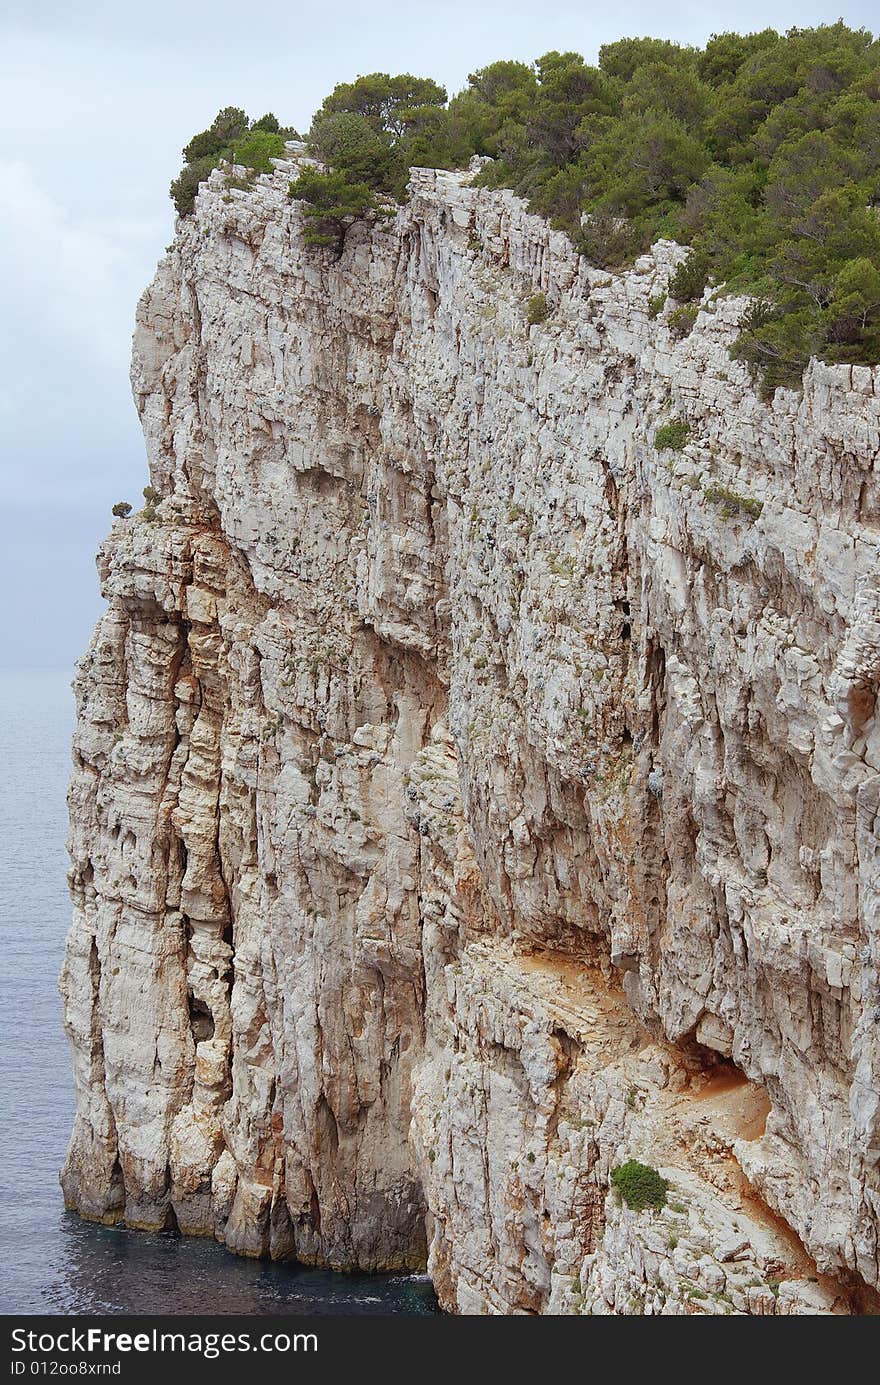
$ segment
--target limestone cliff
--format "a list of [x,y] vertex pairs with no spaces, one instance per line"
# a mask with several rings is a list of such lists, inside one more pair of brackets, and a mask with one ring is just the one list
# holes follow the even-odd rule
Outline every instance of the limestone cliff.
[[[880,369],[810,365],[802,395],[783,391],[764,404],[726,351],[743,305],[707,296],[692,333],[680,341],[648,307],[683,252],[663,242],[620,277],[594,271],[512,195],[472,188],[469,175],[414,171],[411,198],[391,222],[351,230],[340,262],[303,247],[300,208],[286,197],[294,159],[241,190],[212,174],[138,307],[132,378],[159,506],[116,524],[98,559],[107,610],[80,665],[71,811],[73,922],[62,980],[79,1107],[63,1181],[67,1202],[88,1217],[216,1236],[237,1252],[376,1269],[428,1265],[444,1307],[464,1312],[864,1312],[880,1279],[880,724]],[[631,1212],[610,1188],[611,1169],[632,1156],[659,1169],[671,1186],[663,1212]],[[683,452],[657,452],[653,435],[672,416],[691,425]],[[540,290],[552,312],[528,328],[523,303]]]

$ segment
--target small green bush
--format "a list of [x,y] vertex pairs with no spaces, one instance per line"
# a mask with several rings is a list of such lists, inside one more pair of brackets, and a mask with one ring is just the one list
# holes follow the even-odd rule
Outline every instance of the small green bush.
[[274,113],[269,112],[253,122],[252,126],[252,130],[262,130],[277,134],[280,132],[280,124]]
[[656,1170],[635,1160],[631,1160],[611,1171],[611,1181],[628,1207],[636,1212],[650,1207],[658,1210],[666,1204],[668,1183]]
[[763,399],[771,399],[777,388],[799,389],[809,359],[818,349],[815,333],[807,312],[783,312],[766,300],[759,298],[749,305],[740,323],[740,334],[729,350],[732,359],[741,361],[748,367]]
[[114,517],[121,518],[127,518],[132,512],[132,505],[124,501],[119,501],[112,508],[112,513]]
[[703,494],[708,502],[720,506],[722,517],[727,518],[732,518],[742,515],[753,521],[761,515],[764,503],[753,498],[742,496],[727,487],[714,483],[704,489]]
[[692,250],[685,261],[680,264],[669,281],[668,294],[682,304],[701,297],[708,281],[709,261],[707,254]]
[[680,340],[689,335],[695,323],[699,310],[698,304],[686,304],[674,310],[666,321],[671,333],[676,340]]
[[169,192],[179,216],[184,217],[191,215],[194,209],[196,195],[202,182],[206,181],[220,160],[216,157],[207,155],[187,163],[171,184]]
[[145,502],[144,506],[140,513],[141,518],[151,522],[157,520],[157,513],[156,506],[161,499],[160,493],[153,486],[149,485],[144,487],[142,492]]
[[[248,190],[251,186],[254,175],[254,170],[248,170],[244,176],[240,177],[227,174],[225,178],[225,186],[227,190],[240,190],[244,191]],[[224,196],[223,201],[231,200]]]
[[619,269],[629,264],[649,247],[649,237],[629,219],[598,211],[585,217],[582,222],[579,213],[574,225],[565,223],[564,218],[558,217],[553,221],[567,231],[579,252],[593,265],[600,269],[611,270]]
[[550,308],[546,296],[543,292],[538,292],[529,298],[526,308],[526,316],[529,326],[538,325],[546,321],[550,314]]
[[655,319],[663,309],[668,295],[666,292],[661,292],[650,298],[648,304],[648,311],[650,319]]
[[269,173],[274,169],[270,159],[284,157],[285,140],[279,133],[261,129],[253,129],[236,140],[233,146],[233,162],[262,173]]
[[668,450],[681,451],[687,442],[690,432],[690,427],[684,420],[675,419],[662,426],[655,432],[654,445],[658,451]]
[[375,130],[364,116],[353,112],[337,112],[316,118],[309,133],[308,145],[310,153],[325,165],[345,174],[349,182],[366,183],[372,190],[395,194],[402,199],[405,195],[407,176],[400,167],[394,150]]

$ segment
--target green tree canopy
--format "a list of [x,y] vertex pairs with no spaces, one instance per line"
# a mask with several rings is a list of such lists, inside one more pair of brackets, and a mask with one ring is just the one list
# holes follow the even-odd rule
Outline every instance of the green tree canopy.
[[698,56],[697,49],[684,47],[673,41],[651,38],[626,38],[602,46],[599,51],[599,64],[604,72],[625,82],[630,82],[641,67],[659,63],[679,69],[696,68]]
[[410,108],[431,105],[444,106],[448,97],[445,89],[432,79],[416,77],[409,73],[392,76],[386,73],[373,73],[358,77],[355,82],[338,84],[325,100],[315,119],[328,115],[344,112],[360,115],[370,123],[376,132],[384,132],[398,139],[404,132],[403,112]]
[[[616,270],[664,235],[693,247],[689,270],[676,276],[676,298],[687,317],[706,283],[753,297],[735,352],[762,377],[766,389],[797,384],[810,354],[841,361],[879,360],[876,283],[880,270],[880,44],[869,32],[838,22],[809,29],[714,34],[702,50],[659,38],[626,38],[602,47],[595,67],[574,51],[548,51],[531,64],[503,59],[471,72],[466,88],[447,102],[445,89],[429,77],[374,72],[336,86],[317,111],[309,135],[310,150],[325,167],[298,179],[312,243],[342,246],[345,231],[359,215],[381,216],[385,197],[404,198],[410,166],[464,167],[473,154],[492,156],[477,180],[487,186],[510,186],[562,230],[593,263]],[[271,113],[251,123],[242,109],[228,106],[185,147],[186,164],[171,190],[180,214],[190,213],[199,184],[218,163],[233,159],[265,172],[285,132]]]
[[323,162],[343,171],[355,182],[362,181],[377,190],[390,191],[396,187],[403,167],[389,136],[377,131],[373,123],[363,115],[344,110],[315,117],[309,135],[310,151]]

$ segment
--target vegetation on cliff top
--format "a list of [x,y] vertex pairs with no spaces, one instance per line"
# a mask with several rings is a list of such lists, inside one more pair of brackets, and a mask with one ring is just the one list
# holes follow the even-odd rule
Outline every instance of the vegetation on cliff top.
[[[688,331],[706,285],[750,294],[754,300],[732,353],[753,367],[768,394],[779,385],[796,386],[811,354],[833,362],[878,362],[880,351],[880,41],[840,23],[807,30],[716,35],[701,50],[658,39],[624,39],[602,47],[595,67],[575,53],[549,52],[533,63],[498,61],[470,75],[467,87],[452,99],[431,79],[375,73],[336,87],[315,115],[308,138],[311,152],[332,171],[304,173],[290,191],[308,206],[310,241],[340,248],[347,226],[361,216],[381,216],[385,199],[404,197],[409,166],[462,167],[475,153],[492,157],[477,178],[484,186],[511,187],[567,234],[593,265],[620,270],[661,236],[692,246],[691,256],[668,287],[679,308],[675,330]],[[198,183],[223,158],[265,169],[284,136],[273,116],[252,123],[231,107],[185,148],[186,167],[171,188],[180,214],[189,212]]]
[[282,129],[273,113],[269,113],[252,121],[241,108],[227,107],[220,111],[207,129],[195,135],[183,149],[184,165],[179,175],[171,184],[169,191],[179,215],[185,217],[192,213],[198,188],[214,168],[223,163],[242,165],[259,172],[271,172],[271,158],[283,155],[285,140],[296,137],[296,131],[291,128]]

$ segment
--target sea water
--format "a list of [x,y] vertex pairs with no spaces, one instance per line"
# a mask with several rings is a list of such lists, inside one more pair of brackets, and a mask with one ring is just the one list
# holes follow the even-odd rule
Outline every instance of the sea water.
[[57,983],[69,915],[66,881],[66,802],[74,708],[69,672],[0,670],[0,1060],[0,1313],[428,1314],[437,1308],[427,1277],[349,1275],[237,1258],[209,1240],[150,1234],[92,1225],[65,1211],[58,1179],[70,1132],[74,1108],[70,1055],[61,1024],[61,1006]]

